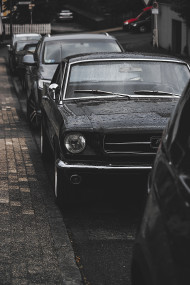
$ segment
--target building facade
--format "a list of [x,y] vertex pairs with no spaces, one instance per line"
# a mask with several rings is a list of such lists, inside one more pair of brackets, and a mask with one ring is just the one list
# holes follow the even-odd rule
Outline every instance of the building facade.
[[180,17],[176,12],[171,9],[171,4],[163,3],[159,3],[158,25],[158,40],[159,46],[170,51],[175,54],[188,55],[190,55],[190,29],[186,24],[183,18]]

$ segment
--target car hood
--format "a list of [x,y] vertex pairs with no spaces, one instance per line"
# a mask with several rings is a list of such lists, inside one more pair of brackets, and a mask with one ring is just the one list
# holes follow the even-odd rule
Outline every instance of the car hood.
[[173,99],[163,100],[159,99],[149,100],[132,100],[120,99],[118,100],[97,100],[83,101],[72,103],[65,103],[60,109],[64,117],[65,111],[67,113],[64,119],[65,127],[69,129],[72,128],[76,130],[89,129],[96,131],[100,130],[109,131],[115,129],[115,130],[140,129],[163,129],[166,125],[172,111],[177,103],[178,99]]
[[51,80],[58,65],[59,64],[49,64],[45,65],[41,65],[39,68],[39,75],[41,79]]

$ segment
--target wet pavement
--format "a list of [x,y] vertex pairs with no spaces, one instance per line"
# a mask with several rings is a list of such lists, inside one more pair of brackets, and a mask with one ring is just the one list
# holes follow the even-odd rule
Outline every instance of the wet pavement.
[[0,284],[5,285],[45,284],[48,285],[62,284],[67,285],[77,285],[82,284],[81,276],[78,268],[76,264],[74,253],[66,230],[61,213],[54,201],[53,193],[40,155],[33,137],[14,91],[12,80],[9,74],[7,59],[7,49],[4,47],[0,47],[0,153],[0,260]]

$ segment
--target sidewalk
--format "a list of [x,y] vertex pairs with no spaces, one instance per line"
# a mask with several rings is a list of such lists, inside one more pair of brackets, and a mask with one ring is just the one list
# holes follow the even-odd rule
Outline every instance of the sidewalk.
[[82,284],[80,272],[76,264],[73,251],[63,220],[61,213],[54,201],[53,192],[49,184],[40,155],[27,123],[25,117],[21,111],[19,103],[13,89],[12,81],[8,74],[6,54],[6,48],[1,47],[0,52],[0,154],[0,256],[0,285],[27,285],[31,284],[56,285],[77,285]]

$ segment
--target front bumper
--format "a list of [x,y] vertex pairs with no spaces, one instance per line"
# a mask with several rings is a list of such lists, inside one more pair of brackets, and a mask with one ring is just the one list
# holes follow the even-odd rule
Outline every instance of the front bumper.
[[56,167],[59,169],[66,170],[83,170],[95,172],[98,171],[112,171],[116,172],[127,171],[133,170],[131,171],[136,171],[151,170],[153,166],[149,165],[130,165],[122,166],[124,165],[119,166],[113,165],[112,164],[106,165],[97,165],[93,164],[93,165],[78,163],[72,163],[74,164],[63,162],[62,160],[58,159],[56,161]]

